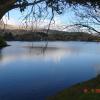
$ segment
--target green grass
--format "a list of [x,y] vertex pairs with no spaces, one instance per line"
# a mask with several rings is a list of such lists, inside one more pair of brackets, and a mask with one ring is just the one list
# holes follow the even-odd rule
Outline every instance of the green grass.
[[0,36],[0,48],[7,46],[7,44],[5,40]]
[[[53,96],[47,98],[47,100],[100,100],[100,93],[96,93],[96,91],[95,93],[96,89],[100,89],[100,76],[98,76],[98,77],[93,79],[86,82],[80,83],[71,87],[64,90],[60,92]],[[85,94],[84,90],[87,89],[88,90]]]

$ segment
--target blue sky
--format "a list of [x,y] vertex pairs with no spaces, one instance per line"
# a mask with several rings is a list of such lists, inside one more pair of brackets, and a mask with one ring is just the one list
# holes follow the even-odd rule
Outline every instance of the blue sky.
[[[68,9],[68,11],[67,9],[65,13],[61,15],[55,14],[55,19],[54,17],[56,24],[61,25],[68,25],[72,23],[73,23],[74,20],[73,19],[75,18],[74,13],[70,10],[72,9]],[[15,25],[20,25],[20,24],[22,21],[24,17],[22,16],[24,16],[28,13],[30,8],[27,8],[29,9],[24,11],[26,12],[21,13],[19,9],[16,9],[12,10],[9,12],[10,18],[9,20],[6,18],[8,24]],[[51,21],[50,20],[48,17],[46,20],[45,18],[46,22],[47,22]],[[4,22],[6,22],[5,19],[4,17]],[[6,15],[7,17],[7,14]],[[40,24],[40,23],[39,22],[39,24]],[[43,26],[43,23],[42,24]]]
[[[78,17],[75,16],[75,11],[74,13],[73,8],[70,8],[66,9],[65,13],[64,13],[60,15],[59,16],[56,12],[55,15],[54,19],[55,21],[55,25],[51,25],[51,29],[63,30],[65,26],[72,25],[76,22],[80,21],[79,20]],[[7,23],[11,25],[16,25],[14,26],[18,25],[16,26],[20,25],[21,27],[21,23],[24,23],[26,21],[23,21],[23,19],[27,13],[29,13],[31,7],[29,7],[29,8],[25,10],[25,11],[21,13],[19,9],[15,9],[10,11],[9,13],[10,17],[9,21],[8,18],[5,17],[6,16],[8,15],[6,14],[3,19],[4,19],[4,21],[5,23],[7,19]],[[40,21],[36,22],[39,23],[37,25],[39,28],[47,28],[49,24],[50,20],[50,16],[46,18],[44,22],[42,21],[38,22]],[[30,25],[30,23],[27,25],[30,26],[32,25],[34,26],[32,27],[36,27],[36,25],[37,24],[33,22],[34,24],[35,25],[32,24]],[[69,30],[72,29],[70,30],[76,30],[74,29],[78,30],[78,28],[77,28],[71,29],[72,28],[68,29],[65,30]],[[94,26],[94,28],[98,29],[96,30],[100,29],[98,26]]]

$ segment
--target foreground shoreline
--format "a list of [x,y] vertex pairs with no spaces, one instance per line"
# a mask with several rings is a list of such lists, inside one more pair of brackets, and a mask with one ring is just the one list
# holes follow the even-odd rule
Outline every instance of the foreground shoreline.
[[47,100],[100,100],[100,75],[92,79],[85,82],[83,82],[68,88],[63,90],[63,91],[60,92],[53,96],[49,97],[47,97]]

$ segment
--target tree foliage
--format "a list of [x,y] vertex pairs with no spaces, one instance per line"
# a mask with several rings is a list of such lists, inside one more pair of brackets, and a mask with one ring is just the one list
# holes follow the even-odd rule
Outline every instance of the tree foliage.
[[[62,14],[67,8],[67,6],[72,7],[76,7],[81,6],[86,7],[86,14],[85,12],[82,16],[82,12],[81,15],[79,12],[77,15],[84,19],[86,19],[87,17],[87,19],[91,17],[93,21],[96,20],[95,22],[98,22],[100,24],[98,19],[100,18],[100,14],[99,17],[97,14],[100,10],[100,0],[0,0],[0,20],[5,14],[6,13],[11,10],[17,8],[22,12],[28,7],[26,6],[30,6],[32,7],[31,12],[27,15],[26,19],[27,18],[29,14],[30,16],[30,13],[33,13],[34,18],[35,17],[36,11],[35,9],[32,9],[36,6],[38,6],[38,10],[39,14],[36,14],[41,17],[42,13],[45,12],[43,13],[48,13],[47,9],[50,8],[51,8],[52,14],[54,16],[54,12],[59,13],[57,14]],[[91,9],[93,12],[93,13],[87,12],[87,10],[88,8],[90,12]],[[89,26],[85,24],[80,25],[83,27]],[[91,26],[87,28],[92,29],[95,31],[95,29]],[[53,17],[51,18],[52,20],[53,18]],[[90,23],[89,23],[90,26],[91,25]],[[75,24],[78,25],[80,24]],[[95,11],[95,14],[94,12]]]
[[[100,8],[100,1],[98,0],[0,0],[0,10],[6,9],[4,12],[3,10],[4,14],[10,10],[16,8],[20,8],[20,10],[21,12],[25,10],[26,6],[28,6],[38,4],[43,2],[43,3],[47,5],[47,7],[50,7],[59,14],[61,14],[66,7],[66,5],[71,5],[69,6],[78,5],[89,6],[87,5],[94,7],[95,8],[96,7]],[[2,15],[3,17],[3,14]]]

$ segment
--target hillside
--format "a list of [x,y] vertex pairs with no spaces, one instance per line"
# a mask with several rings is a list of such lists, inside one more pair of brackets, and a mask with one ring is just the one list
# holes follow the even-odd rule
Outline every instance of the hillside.
[[9,32],[9,31],[2,34],[2,36],[5,40],[10,41],[48,41],[46,40],[51,41],[100,41],[100,37],[95,35],[90,34],[82,32],[72,32],[58,31],[54,30],[52,31],[51,29],[47,35],[46,31],[44,32],[40,31],[42,32],[37,32],[27,31],[23,32],[25,31],[19,30],[21,31],[17,33],[19,34],[13,32]]

